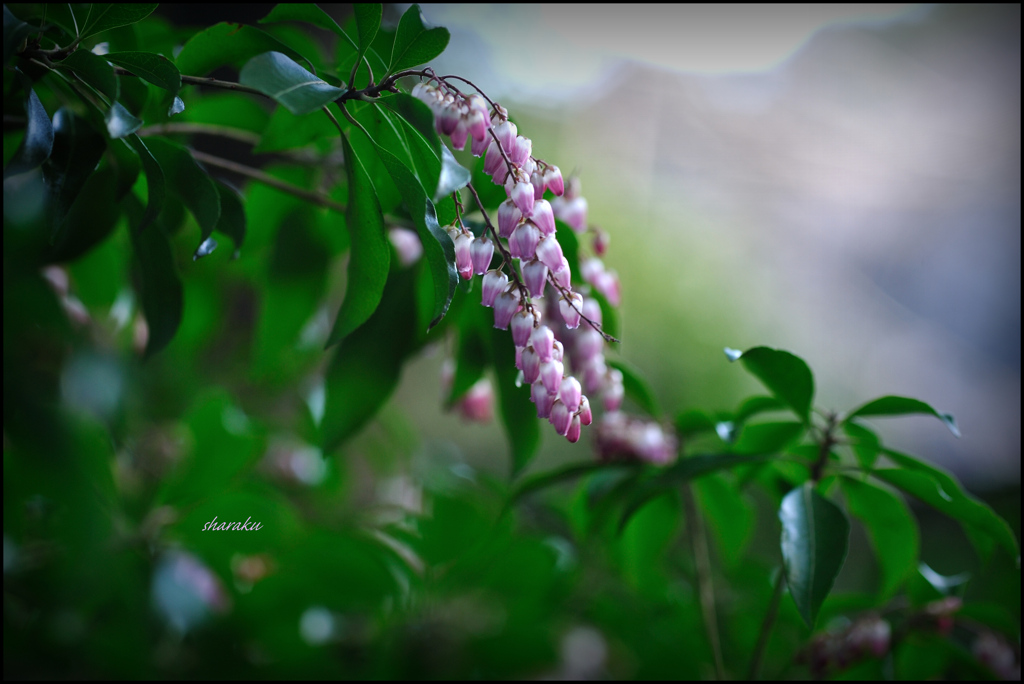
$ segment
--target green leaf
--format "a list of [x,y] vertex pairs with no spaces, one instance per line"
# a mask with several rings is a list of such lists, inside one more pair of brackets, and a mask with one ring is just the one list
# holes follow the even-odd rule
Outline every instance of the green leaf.
[[424,26],[421,10],[418,4],[414,4],[403,14],[398,27],[387,75],[428,62],[442,53],[450,40],[450,35],[447,29],[439,28],[428,29]]
[[509,508],[524,497],[545,488],[565,482],[599,471],[635,471],[643,466],[639,463],[607,463],[588,461],[589,462],[571,464],[557,469],[532,476],[522,481],[510,495],[505,507]]
[[4,178],[29,171],[38,167],[50,156],[54,139],[54,133],[52,123],[43,106],[33,90],[29,88],[25,106],[27,118],[25,134],[19,147],[12,160],[4,170]]
[[497,381],[497,393],[501,418],[510,444],[512,455],[512,476],[514,477],[523,472],[536,454],[540,444],[540,425],[534,405],[530,402],[530,387],[527,383],[520,387],[516,387],[515,347],[511,337],[507,332],[492,328],[490,332],[490,346],[491,356]]
[[696,479],[713,472],[741,465],[768,460],[765,455],[715,454],[704,454],[679,459],[675,464],[660,470],[651,478],[642,483],[638,488],[625,508],[619,526],[620,533],[628,522],[630,517],[651,499],[683,483]]
[[314,143],[318,143],[318,148],[326,151],[327,141],[332,141],[338,137],[338,130],[326,116],[296,116],[283,106],[277,106],[263,130],[258,144],[253,151],[257,153],[274,152],[302,147]]
[[215,181],[220,200],[221,212],[214,230],[230,237],[234,241],[236,258],[243,243],[246,232],[246,216],[240,193],[221,182]]
[[209,239],[219,220],[221,212],[220,195],[212,179],[195,161],[190,152],[184,147],[160,138],[149,138],[148,147],[161,166],[167,187],[172,195],[178,198],[190,211],[201,229],[201,241],[193,258],[196,259],[209,253]]
[[133,249],[138,264],[141,280],[140,304],[148,326],[148,339],[144,358],[149,358],[169,344],[181,323],[183,310],[183,287],[176,270],[172,246],[166,234],[157,227],[146,230],[140,230],[143,210],[132,194],[125,198],[130,217],[130,231]]
[[[484,209],[490,212],[496,211],[500,204],[508,198],[502,186],[495,185],[490,175],[483,172],[484,156],[480,156],[473,167],[472,183],[480,197]],[[562,238],[563,230],[556,219],[556,236],[559,242],[563,247],[563,254],[569,260],[569,256],[566,251],[568,245]],[[570,267],[574,275],[578,273],[578,268],[573,268],[570,261]],[[564,232],[571,233],[571,229],[566,226]]]
[[832,588],[847,555],[850,528],[848,520],[840,508],[816,492],[812,483],[809,482],[785,495],[779,510],[779,517],[782,524],[781,548],[788,587],[799,612],[809,627],[813,628],[819,609]]
[[126,69],[152,84],[176,94],[181,87],[181,78],[180,73],[173,63],[164,56],[149,52],[135,51],[133,52],[123,52],[109,53],[101,58]]
[[746,454],[778,454],[795,441],[803,434],[805,426],[801,423],[795,422],[770,422],[743,426],[739,436],[731,448],[735,453]]
[[706,413],[698,409],[690,409],[679,414],[676,419],[675,426],[677,434],[683,437],[688,437],[705,432],[715,432],[715,421]]
[[163,207],[165,196],[165,181],[163,171],[159,163],[142,140],[138,135],[133,135],[128,138],[129,143],[139,156],[146,175],[148,200],[147,207],[136,229],[143,230],[156,219]]
[[807,364],[800,358],[788,352],[764,347],[754,347],[733,358],[735,350],[727,350],[727,355],[733,360],[739,359],[747,371],[759,379],[769,390],[775,396],[791,408],[804,422],[808,422],[814,391],[813,376]]
[[844,431],[851,441],[850,446],[862,468],[869,470],[873,467],[878,456],[881,445],[878,435],[858,422],[849,419],[842,424]]
[[436,203],[467,186],[471,179],[471,172],[459,164],[446,146],[442,145],[441,150],[441,169],[437,187],[434,197]]
[[383,8],[381,4],[377,3],[358,3],[353,6],[358,33],[358,38],[359,48],[361,52],[366,50],[372,43],[380,27]]
[[879,416],[889,416],[913,414],[926,414],[938,417],[957,438],[961,436],[952,414],[939,412],[925,402],[911,398],[890,395],[870,401],[847,415],[846,420],[856,417]]
[[118,100],[119,94],[118,81],[113,68],[104,58],[96,55],[86,49],[77,49],[60,62],[56,66],[69,69],[86,83],[94,88],[110,101]]
[[[607,359],[608,366],[619,370],[623,376],[623,385],[626,395],[633,401],[648,415],[656,419],[660,418],[660,409],[654,396],[649,387],[636,368],[624,361]],[[581,326],[586,326],[586,323],[581,323]]]
[[61,224],[55,232],[53,248],[47,257],[47,262],[66,262],[75,260],[106,239],[114,229],[121,214],[121,208],[116,200],[117,172],[110,166],[104,166],[86,177],[76,199],[70,206]]
[[882,575],[881,597],[887,599],[892,597],[909,574],[916,570],[919,550],[919,536],[917,524],[910,511],[901,498],[886,490],[861,480],[844,475],[841,482],[849,511],[863,523],[871,540]]
[[761,413],[774,411],[785,410],[786,406],[778,399],[774,397],[762,396],[752,396],[745,400],[736,411],[734,418],[735,422],[739,423],[743,423],[753,416]]
[[[227,92],[205,94],[201,98],[191,98],[186,109],[179,117],[185,121],[224,127],[259,134],[267,128],[270,117],[264,107],[251,95],[239,93]],[[332,130],[336,133],[336,129],[331,126]],[[314,116],[309,119],[318,119]]]
[[456,362],[455,372],[447,401],[450,405],[459,399],[482,377],[489,363],[488,336],[489,321],[488,310],[480,304],[479,287],[470,294],[469,299],[459,312],[459,323],[458,346],[455,358]]
[[346,214],[351,244],[351,255],[348,268],[348,284],[346,294],[333,328],[327,341],[327,347],[336,344],[365,322],[378,306],[389,274],[390,251],[383,218],[373,187],[361,162],[356,156],[347,139],[343,137],[345,164],[349,185],[349,201]]
[[[909,456],[884,448],[884,453],[900,465],[903,469],[875,469],[872,475],[919,499],[960,522],[969,533],[973,528],[1005,549],[1011,558],[1016,558],[1019,553],[1017,541],[1009,525],[988,506],[967,494],[950,475],[938,469],[924,464]],[[984,549],[978,546],[977,540],[972,539],[980,554],[984,555]]]
[[715,537],[719,554],[729,567],[736,567],[742,560],[755,528],[754,511],[752,505],[744,497],[740,488],[718,473],[696,480],[692,485],[700,507]]
[[4,29],[4,65],[8,63],[22,43],[29,35],[35,31],[34,27],[20,20],[9,11],[6,5],[3,6]]
[[342,341],[334,355],[325,377],[326,399],[322,426],[324,450],[329,453],[355,434],[379,409],[397,386],[402,363],[408,355],[417,349],[421,333],[416,326],[415,293],[415,275],[417,268],[396,270],[389,279],[378,307],[365,323]]
[[337,35],[346,38],[351,44],[351,39],[341,28],[334,19],[315,4],[311,3],[282,3],[277,5],[264,17],[257,23],[272,23],[294,21],[307,23],[333,32]]
[[221,22],[191,37],[176,58],[176,63],[179,73],[194,76],[204,76],[218,67],[228,65],[240,69],[248,60],[257,55],[271,51],[282,53],[296,61],[306,61],[300,54],[260,29],[250,26]]
[[57,239],[58,232],[65,216],[89,178],[95,171],[107,147],[105,138],[93,129],[86,120],[76,116],[68,109],[62,108],[55,113],[52,124],[54,136],[51,154],[43,167],[44,175],[50,187],[54,202],[53,224],[50,237],[51,242]]
[[126,137],[138,131],[143,126],[143,121],[133,115],[123,106],[119,102],[114,102],[111,106],[104,118],[108,134],[113,139],[117,139]]
[[239,80],[241,84],[254,88],[286,107],[293,114],[302,115],[311,113],[334,101],[344,93],[343,89],[334,87],[315,76],[284,54],[272,51],[255,56],[246,63],[240,74]]
[[90,7],[80,37],[86,38],[106,30],[136,23],[147,17],[157,8],[158,4],[112,3],[93,3]]

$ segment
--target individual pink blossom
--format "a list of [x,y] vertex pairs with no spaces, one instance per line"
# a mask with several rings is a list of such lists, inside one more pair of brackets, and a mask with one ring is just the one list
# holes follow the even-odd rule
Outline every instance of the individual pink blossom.
[[556,231],[555,219],[549,201],[542,199],[535,199],[531,216],[532,221],[536,224],[542,235],[548,236],[553,235]]
[[596,290],[600,292],[609,302],[613,306],[619,306],[621,301],[621,295],[619,279],[616,271],[604,271],[596,277],[594,282],[592,283]]
[[526,218],[531,216],[534,206],[534,195],[532,185],[528,182],[516,182],[509,191],[509,197]]
[[405,228],[397,227],[392,227],[388,229],[388,237],[397,254],[400,263],[403,267],[407,267],[419,260],[423,252],[423,246],[416,232]]
[[534,384],[539,379],[541,362],[540,358],[534,350],[532,346],[527,346],[523,351],[521,356],[522,362],[522,369],[526,383]]
[[579,407],[582,400],[582,391],[581,386],[578,380],[571,376],[566,376],[562,381],[559,391],[559,395],[562,401],[570,412],[576,412]]
[[570,443],[574,443],[578,442],[581,435],[581,425],[582,423],[580,415],[572,416],[570,424],[565,436]]
[[552,351],[554,343],[554,335],[550,328],[546,325],[541,325],[533,330],[530,339],[530,343],[542,362],[550,361],[552,357]]
[[552,359],[548,361],[542,362],[540,372],[541,381],[549,394],[557,395],[564,375],[564,366],[562,362]]
[[493,133],[497,141],[506,155],[510,156],[518,134],[516,125],[510,121],[506,120],[499,123],[493,127]]
[[555,216],[570,226],[576,233],[581,233],[586,230],[587,222],[587,202],[585,198],[581,197],[576,197],[572,199],[565,199],[564,197],[552,204]]
[[473,266],[473,272],[478,275],[486,273],[489,267],[493,256],[494,248],[494,244],[486,235],[475,240],[471,246],[471,259]]
[[552,235],[541,239],[536,246],[536,252],[537,258],[545,264],[552,271],[558,270],[562,264],[563,254],[561,246],[557,240]]
[[531,259],[521,265],[524,282],[532,297],[541,297],[544,291],[549,268],[537,259]]
[[586,396],[582,396],[581,399],[578,411],[578,415],[583,426],[588,426],[593,422],[592,413],[589,400]]
[[572,420],[572,414],[566,406],[560,399],[556,399],[553,404],[549,417],[549,421],[555,429],[556,433],[562,436],[566,435]]
[[461,277],[465,279],[471,279],[474,270],[471,253],[472,245],[474,239],[472,235],[467,233],[461,233],[455,240],[455,247],[456,267]]
[[511,163],[517,167],[521,167],[531,155],[532,151],[532,140],[521,135],[516,138],[508,152]]
[[536,404],[538,417],[547,419],[550,416],[555,397],[547,392],[546,388],[540,381],[536,381],[531,386],[531,400]]
[[552,345],[552,349],[551,356],[554,361],[564,362],[564,347],[562,342],[557,339],[556,338]]
[[471,142],[471,152],[474,157],[481,157],[486,153],[489,146],[492,142],[489,137],[486,135],[478,141],[475,137]]
[[559,300],[559,307],[562,318],[567,328],[571,330],[577,328],[580,323],[583,300],[582,295],[572,291],[567,298],[563,295]]
[[584,281],[596,287],[595,283],[598,279],[605,271],[603,262],[598,258],[593,257],[583,261],[580,265],[580,274]]
[[498,217],[499,237],[508,239],[515,228],[519,223],[523,216],[521,211],[516,206],[511,199],[507,199],[499,205],[498,212]]
[[530,174],[530,181],[534,188],[534,192],[535,200],[539,200],[543,197],[546,186],[544,179],[544,175],[538,168]]
[[621,371],[614,369],[609,369],[607,385],[602,396],[602,400],[605,410],[609,412],[616,411],[620,408],[624,395],[623,377]]
[[544,185],[551,190],[557,196],[562,196],[564,192],[564,183],[562,175],[558,167],[549,165],[545,171],[543,177]]
[[529,343],[531,335],[534,329],[535,317],[533,313],[528,310],[521,310],[514,315],[511,322],[511,328],[514,344],[518,347],[524,347]]
[[538,229],[530,222],[528,221],[520,224],[513,232],[509,240],[509,253],[513,256],[524,260],[533,259],[541,236]]
[[599,392],[607,385],[607,367],[605,363],[603,355],[598,356],[582,365],[581,371],[583,378],[583,385],[584,391],[588,394],[594,394]]
[[596,358],[602,351],[604,342],[603,338],[599,332],[590,326],[586,326],[584,330],[582,330],[577,334],[575,342],[575,353],[574,357],[581,362],[586,362]]
[[508,276],[500,270],[491,270],[484,275],[482,287],[482,305],[488,307],[492,307],[500,292],[507,287],[509,280]]
[[486,174],[491,175],[504,166],[505,162],[497,142],[493,141],[489,145],[486,152],[484,165],[483,169]]
[[456,407],[463,418],[471,422],[484,423],[489,423],[493,417],[494,394],[492,385],[489,379],[485,377],[477,381],[456,404]]
[[584,301],[582,312],[584,316],[599,325],[602,325],[602,312],[599,304],[595,298],[589,298]]
[[558,268],[550,272],[554,281],[559,287],[566,289],[570,288],[571,284],[571,272],[567,259],[563,256]]
[[502,330],[507,329],[514,315],[519,307],[519,301],[517,297],[508,291],[504,291],[495,299],[494,306],[494,316],[495,320],[494,327]]
[[593,239],[593,247],[594,251],[597,256],[604,256],[607,250],[610,239],[610,237],[607,232],[597,229]]

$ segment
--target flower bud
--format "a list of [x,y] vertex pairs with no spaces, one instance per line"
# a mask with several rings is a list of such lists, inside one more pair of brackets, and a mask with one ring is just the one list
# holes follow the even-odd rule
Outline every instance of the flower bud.
[[544,173],[543,180],[546,187],[551,189],[554,194],[558,196],[562,196],[564,192],[564,183],[562,175],[557,166],[549,166]]
[[532,185],[528,182],[517,182],[509,191],[509,196],[518,209],[522,212],[523,216],[528,217],[531,215],[534,205],[534,195]]
[[538,170],[534,170],[530,177],[530,181],[534,188],[534,192],[535,200],[538,200],[542,198],[546,187],[544,180],[544,174]]
[[602,324],[602,312],[599,304],[595,298],[589,298],[584,301],[582,312],[589,319],[600,325]]
[[561,341],[555,339],[552,346],[552,359],[556,361],[564,362],[564,347]]
[[465,119],[459,119],[457,124],[451,135],[451,139],[452,145],[455,149],[460,150],[464,149],[469,136],[469,128]]
[[499,270],[491,270],[484,275],[482,289],[482,305],[488,307],[492,307],[500,292],[507,287],[509,280],[507,275]]
[[541,361],[540,358],[534,350],[532,346],[527,346],[521,354],[522,362],[521,370],[523,371],[525,381],[531,384],[535,383],[539,378]]
[[494,394],[490,380],[485,377],[476,382],[457,403],[457,407],[464,420],[481,423],[488,423],[492,420],[493,414]]
[[610,412],[616,411],[620,408],[624,395],[624,390],[622,373],[616,369],[611,369],[608,374],[608,384],[602,396],[602,402],[606,411]]
[[593,241],[593,247],[595,254],[603,257],[606,252],[610,238],[607,232],[597,229]]
[[506,154],[511,156],[512,149],[515,144],[518,133],[516,125],[508,120],[505,120],[494,126],[493,131],[497,141]]
[[617,273],[614,271],[605,271],[597,276],[593,285],[609,302],[613,306],[619,306],[621,300],[620,285]]
[[577,334],[573,359],[580,363],[585,363],[598,357],[602,352],[604,341],[603,337],[596,330],[587,325],[584,330],[582,330]]
[[391,243],[395,249],[400,263],[403,267],[407,267],[419,260],[423,252],[423,246],[416,232],[403,228],[397,227],[393,227],[388,230],[388,236]]
[[549,422],[554,426],[556,433],[562,436],[566,435],[572,419],[571,413],[561,400],[556,399],[552,407],[549,418]]
[[571,274],[569,265],[567,259],[563,256],[558,269],[552,271],[551,274],[553,279],[558,286],[567,289],[571,288]]
[[513,232],[508,242],[509,252],[513,257],[517,257],[523,260],[533,259],[540,239],[540,234],[538,230],[531,222],[527,221],[519,225]]
[[524,179],[528,181],[536,170],[537,166],[535,159],[532,157],[527,157],[525,161],[519,167],[523,174]]
[[533,313],[527,310],[521,310],[514,315],[511,322],[511,328],[514,344],[518,347],[524,347],[529,343],[530,337],[534,329],[534,325],[535,319]]
[[492,259],[494,248],[494,244],[486,235],[475,240],[471,246],[471,259],[473,266],[473,272],[478,275],[486,273],[490,265]]
[[559,391],[560,398],[570,412],[575,413],[580,406],[582,398],[582,392],[580,384],[578,380],[570,375],[562,379]]
[[504,291],[494,300],[494,327],[503,330],[507,329],[514,315],[519,307],[519,301],[517,297],[508,291]]
[[457,111],[454,107],[449,106],[442,109],[437,119],[437,126],[439,134],[447,135],[451,135],[457,127],[461,119]]
[[531,217],[534,222],[542,234],[546,236],[553,235],[556,231],[555,221],[549,201],[542,199],[535,199]]
[[541,363],[540,375],[542,383],[550,395],[557,395],[563,378],[564,370],[563,362],[552,360]]
[[596,287],[595,283],[601,275],[605,271],[603,262],[597,258],[591,258],[584,261],[580,265],[580,273],[584,281]]
[[593,419],[589,399],[585,396],[581,396],[580,406],[578,412],[579,417],[582,425],[587,426],[591,424]]
[[581,417],[577,415],[572,416],[570,424],[565,436],[570,443],[577,443],[581,434]]
[[607,367],[605,363],[603,355],[599,355],[582,366],[582,370],[584,391],[588,394],[594,394],[599,392],[607,385]]
[[491,141],[487,149],[483,168],[485,173],[492,176],[499,168],[503,167],[505,163],[497,142]]
[[522,264],[522,272],[524,282],[532,297],[539,297],[543,296],[548,272],[548,267],[535,258]]
[[485,135],[486,136],[478,140],[474,138],[471,142],[471,152],[474,157],[481,157],[486,153],[491,142],[493,142],[490,137]]
[[537,258],[554,271],[558,270],[562,264],[563,254],[561,246],[553,236],[549,236],[541,239],[536,246],[536,252]]
[[547,418],[550,416],[555,397],[548,393],[544,385],[540,382],[534,382],[531,386],[531,399],[535,404],[537,408],[537,413],[539,418]]
[[456,267],[461,277],[465,279],[470,279],[473,274],[473,265],[471,253],[472,244],[474,240],[472,234],[462,233],[455,239],[455,245]]
[[467,106],[470,110],[470,114],[477,112],[482,115],[486,122],[486,127],[490,129],[491,125],[488,106],[486,100],[478,94],[475,93],[468,96],[465,101]]
[[466,127],[474,142],[479,141],[487,140],[487,129],[489,126],[489,120],[486,115],[478,110],[471,110],[465,120]]
[[587,224],[587,209],[588,207],[586,199],[582,197],[577,197],[572,199],[560,202],[557,205],[553,205],[556,217],[560,219],[571,227],[575,232],[580,233],[585,231]]
[[532,154],[532,140],[518,135],[509,151],[508,151],[511,163],[520,168],[524,163]]
[[582,295],[575,292],[571,292],[568,299],[564,296],[560,297],[559,302],[559,310],[566,327],[571,330],[575,329],[579,326],[583,301]]
[[554,342],[554,333],[545,325],[541,325],[533,330],[530,339],[530,343],[540,358],[542,362],[550,361]]
[[498,219],[499,237],[508,239],[515,228],[519,223],[522,218],[522,213],[515,205],[510,198],[500,204],[498,210]]

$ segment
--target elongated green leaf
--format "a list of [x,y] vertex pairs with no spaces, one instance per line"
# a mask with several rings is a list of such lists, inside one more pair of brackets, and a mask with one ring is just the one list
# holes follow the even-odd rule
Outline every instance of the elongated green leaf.
[[645,504],[653,498],[678,485],[714,472],[750,463],[765,461],[768,457],[763,455],[719,454],[703,454],[680,459],[673,465],[661,470],[653,477],[639,485],[624,510],[619,526],[619,532],[624,529],[630,518]]
[[812,484],[808,482],[792,491],[784,497],[778,514],[782,525],[781,548],[788,587],[799,612],[809,626],[813,628],[819,610],[832,588],[847,556],[850,526],[847,518],[839,507],[816,492]]
[[142,140],[138,135],[133,135],[126,139],[139,156],[146,175],[148,199],[146,209],[137,226],[137,230],[143,230],[156,219],[163,207],[165,195],[165,180],[163,171],[159,163]]
[[785,410],[787,406],[778,399],[774,397],[762,396],[753,396],[745,400],[736,411],[734,420],[738,423],[744,422],[753,416],[761,413],[774,411]]
[[540,425],[534,405],[530,400],[530,386],[524,383],[522,387],[517,387],[515,382],[518,371],[515,366],[515,347],[511,337],[507,332],[492,328],[490,338],[490,351],[497,381],[499,410],[512,451],[512,476],[514,477],[523,472],[535,456],[540,444]]
[[720,474],[715,473],[693,482],[692,486],[700,507],[716,540],[718,552],[728,566],[734,567],[741,561],[754,532],[754,509],[750,502],[745,499],[740,488]]
[[910,573],[915,571],[918,563],[919,541],[918,527],[910,511],[901,498],[868,482],[845,476],[840,480],[849,511],[863,523],[871,540],[882,575],[881,594],[883,598],[891,597]]
[[488,309],[480,304],[480,291],[477,289],[468,296],[470,300],[460,311],[458,317],[458,346],[455,358],[456,362],[455,372],[447,401],[449,405],[455,402],[481,378],[489,364],[490,356],[487,337],[491,326]]
[[181,324],[183,309],[183,287],[177,273],[171,244],[166,234],[156,226],[143,231],[139,227],[143,214],[143,208],[130,193],[124,200],[128,214],[133,249],[141,277],[141,289],[139,299],[148,327],[148,336],[145,357],[150,357],[164,348],[171,342]]
[[176,94],[181,86],[181,80],[180,73],[173,63],[164,56],[149,52],[133,51],[131,52],[123,52],[109,53],[102,58],[107,61],[129,70],[136,75],[157,86]]
[[353,6],[358,33],[358,42],[360,51],[365,51],[372,43],[376,35],[381,23],[383,7],[378,3],[358,3]]
[[340,341],[365,322],[378,306],[387,280],[390,261],[390,251],[382,214],[372,185],[361,162],[356,156],[347,139],[343,137],[343,145],[349,186],[349,201],[346,216],[350,233],[351,255],[348,270],[348,287],[345,298],[327,342],[329,347]]
[[438,202],[468,185],[471,179],[471,172],[459,164],[447,147],[442,145],[441,150],[441,169],[433,201]]
[[215,181],[220,200],[221,212],[214,230],[230,237],[234,241],[236,258],[243,243],[246,233],[246,219],[244,207],[239,193],[223,183]]
[[113,67],[102,57],[96,55],[86,49],[80,49],[74,51],[58,64],[59,67],[69,69],[86,83],[94,88],[109,100],[114,101],[118,99],[119,95],[118,81],[115,75]]
[[110,166],[103,166],[99,170],[87,175],[74,202],[69,207],[67,213],[54,234],[53,248],[47,257],[47,261],[56,263],[73,261],[89,251],[106,239],[114,229],[121,212],[116,200],[117,172]]
[[378,307],[366,322],[343,340],[337,349],[325,377],[326,399],[322,427],[324,451],[329,453],[361,429],[393,392],[397,385],[403,360],[417,348],[422,335],[416,326],[415,293],[416,268],[397,270],[388,281]]
[[[617,369],[622,373],[625,394],[650,416],[656,419],[660,418],[660,410],[654,396],[646,382],[635,367],[622,360],[610,360],[606,361],[610,367]],[[581,323],[581,326],[586,326],[586,323]]]
[[42,168],[54,199],[53,223],[50,237],[51,242],[57,239],[58,232],[68,211],[88,179],[94,172],[107,146],[105,138],[90,126],[86,120],[76,116],[68,109],[62,108],[56,112],[53,118],[54,139],[51,155]]
[[4,32],[4,64],[6,65],[13,56],[22,43],[35,29],[30,25],[20,20],[9,11],[5,4],[3,8]]
[[219,23],[195,35],[185,44],[175,60],[179,73],[194,76],[204,76],[219,67],[227,65],[240,69],[248,60],[257,55],[271,51],[282,53],[296,61],[306,61],[300,54],[265,32],[255,27],[237,24]]
[[788,352],[764,347],[754,347],[736,356],[735,350],[726,350],[730,360],[739,359],[746,370],[759,379],[769,390],[775,396],[787,405],[807,423],[814,393],[813,376],[807,364],[800,358]]
[[294,21],[307,23],[333,32],[337,35],[345,38],[355,47],[354,43],[332,17],[315,4],[311,3],[282,3],[275,6],[266,16],[259,20],[259,23],[273,23]]
[[739,436],[732,448],[736,453],[745,454],[777,454],[796,441],[804,433],[804,425],[797,422],[774,422],[743,426]]
[[221,210],[219,193],[211,178],[195,161],[187,149],[179,145],[160,138],[148,138],[148,147],[161,166],[167,187],[170,193],[178,198],[190,211],[201,229],[201,241],[193,258],[204,256],[212,250],[208,241],[220,218]]
[[874,466],[881,447],[880,440],[877,434],[856,421],[847,419],[843,424],[843,430],[850,439],[850,446],[862,468],[869,470]]
[[157,8],[158,4],[114,3],[95,3],[90,6],[80,37],[86,38],[106,30],[136,23],[147,17]]
[[[998,544],[1014,559],[1019,553],[1018,545],[1010,526],[988,506],[968,495],[951,476],[938,469],[924,464],[911,457],[886,449],[884,453],[901,465],[904,469],[876,469],[871,473],[876,477],[919,499],[960,522],[969,533],[973,528]],[[984,554],[984,549],[979,547],[979,553]]]
[[105,121],[108,134],[112,139],[117,139],[126,137],[133,134],[142,127],[143,121],[133,115],[123,106],[117,102],[113,102],[105,117]]
[[4,179],[37,168],[50,156],[54,139],[54,133],[52,123],[43,106],[33,90],[29,88],[25,106],[27,118],[25,134],[18,150],[4,171]]
[[448,30],[440,27],[427,29],[424,25],[421,10],[418,4],[413,4],[405,13],[401,19],[396,34],[388,74],[419,65],[434,59],[444,51],[450,39]]
[[271,51],[255,56],[246,63],[240,74],[239,80],[241,84],[254,88],[286,107],[292,113],[298,115],[308,114],[317,110],[341,96],[345,91],[330,85],[312,74],[283,53]]
[[642,463],[608,463],[589,461],[588,462],[571,464],[554,470],[535,475],[524,480],[510,495],[505,508],[510,507],[524,497],[545,488],[559,484],[599,471],[632,472],[642,468]]
[[676,419],[675,426],[677,434],[683,437],[687,437],[706,432],[713,432],[715,429],[715,422],[711,416],[698,409],[690,409],[679,414]]
[[911,398],[890,395],[870,401],[847,415],[847,420],[857,417],[880,416],[889,416],[913,414],[925,414],[934,416],[940,419],[956,437],[960,437],[960,432],[952,414],[939,412],[925,402]]

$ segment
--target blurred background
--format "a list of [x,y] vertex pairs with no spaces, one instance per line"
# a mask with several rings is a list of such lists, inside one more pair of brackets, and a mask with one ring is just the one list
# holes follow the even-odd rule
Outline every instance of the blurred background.
[[[964,437],[958,440],[928,417],[874,422],[890,443],[951,468],[974,490],[1020,483],[1020,6],[649,6],[423,5],[425,18],[452,31],[451,44],[435,65],[439,72],[464,75],[506,106],[534,145],[535,155],[579,173],[592,221],[612,235],[606,263],[620,273],[623,290],[621,355],[644,371],[670,412],[696,406],[729,409],[758,386],[723,357],[724,345],[743,349],[762,344],[787,349],[806,359],[816,373],[818,405],[843,411],[884,393],[918,397],[957,417]],[[443,352],[408,368],[396,400],[423,435],[461,448],[482,467],[505,472],[501,431],[438,415],[437,395],[423,389],[436,382]],[[536,470],[561,459],[586,457],[586,444],[571,446],[546,436]],[[402,5],[387,8],[385,18],[401,16]]]

